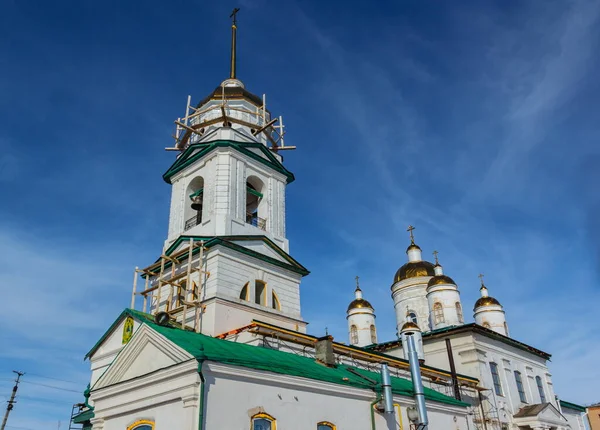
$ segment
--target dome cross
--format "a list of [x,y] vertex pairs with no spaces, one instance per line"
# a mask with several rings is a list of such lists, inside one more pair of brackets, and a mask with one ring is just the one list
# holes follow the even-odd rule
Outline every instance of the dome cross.
[[436,265],[439,265],[438,256],[439,252],[436,250],[434,250],[432,254],[434,255]]
[[413,244],[415,244],[414,240],[414,236],[413,232],[415,228],[414,226],[410,225],[409,225],[407,229],[408,233],[409,232],[412,245]]

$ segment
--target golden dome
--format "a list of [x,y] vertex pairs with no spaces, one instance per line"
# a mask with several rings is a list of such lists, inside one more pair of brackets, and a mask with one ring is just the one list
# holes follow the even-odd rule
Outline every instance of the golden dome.
[[406,251],[407,253],[411,250],[414,249],[421,250],[421,248],[413,242],[414,243],[411,243],[408,247]]
[[413,262],[409,262],[400,267],[396,273],[394,278],[394,282],[398,282],[408,278],[423,276],[435,276],[434,268],[433,264],[426,261],[415,261]]
[[420,332],[420,327],[419,329],[418,325],[411,321],[406,321],[408,322],[405,322],[401,329],[401,332],[407,330],[413,329],[414,330],[419,330]]
[[437,275],[430,279],[428,283],[428,287],[441,284],[447,284],[456,285],[456,284],[453,280],[453,279],[448,276],[444,275]]
[[367,301],[361,298],[360,299],[356,299],[351,302],[348,307],[347,311],[348,313],[351,309],[362,308],[369,308],[374,311],[374,309],[371,304]]
[[475,304],[474,309],[475,309],[482,306],[487,306],[496,305],[501,306],[501,305],[495,298],[488,296],[486,297],[482,297],[477,300]]

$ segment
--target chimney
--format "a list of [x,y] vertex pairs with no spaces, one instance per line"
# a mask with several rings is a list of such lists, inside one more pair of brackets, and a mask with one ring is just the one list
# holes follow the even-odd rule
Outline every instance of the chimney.
[[333,336],[327,335],[317,339],[315,346],[316,356],[316,360],[328,366],[332,367],[336,365],[334,352],[333,351]]

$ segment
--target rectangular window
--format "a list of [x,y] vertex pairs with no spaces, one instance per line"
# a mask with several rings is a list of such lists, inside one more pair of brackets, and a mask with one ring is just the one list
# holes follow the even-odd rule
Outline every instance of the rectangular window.
[[504,396],[503,395],[502,388],[498,371],[498,366],[496,363],[492,362],[490,364],[490,368],[492,376],[495,391],[496,395]]
[[255,303],[260,305],[264,305],[266,303],[265,296],[265,283],[264,283],[260,281],[255,281]]
[[527,403],[527,401],[526,397],[522,380],[521,373],[517,371],[514,371],[515,378],[519,395],[520,399],[522,403]]
[[543,382],[540,376],[536,376],[536,381],[540,397],[541,404],[542,403],[546,403],[546,399],[543,384]]

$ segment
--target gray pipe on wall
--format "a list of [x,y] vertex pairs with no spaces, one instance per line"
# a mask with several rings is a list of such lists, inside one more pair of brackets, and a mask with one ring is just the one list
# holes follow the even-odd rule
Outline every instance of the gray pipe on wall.
[[421,378],[420,365],[414,339],[412,333],[407,335],[407,340],[409,363],[414,392],[415,401],[419,418],[419,429],[427,430],[428,420],[424,394],[424,390],[422,380]]
[[392,388],[391,383],[391,377],[389,369],[387,363],[381,363],[381,373],[383,393],[384,399],[384,413],[394,413],[393,398]]

